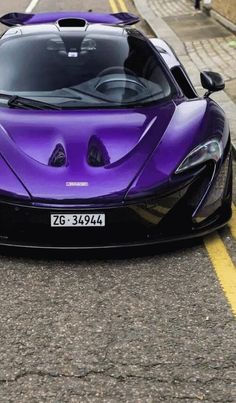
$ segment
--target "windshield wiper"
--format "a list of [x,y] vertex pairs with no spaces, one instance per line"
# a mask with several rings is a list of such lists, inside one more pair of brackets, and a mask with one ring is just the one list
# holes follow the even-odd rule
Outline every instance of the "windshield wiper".
[[7,103],[9,107],[14,108],[30,109],[47,110],[61,110],[61,107],[60,107],[56,105],[28,98],[21,97],[16,95],[17,96],[10,96]]

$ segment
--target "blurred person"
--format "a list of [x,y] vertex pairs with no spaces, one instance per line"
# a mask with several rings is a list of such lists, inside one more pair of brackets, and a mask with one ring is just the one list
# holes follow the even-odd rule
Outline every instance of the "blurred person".
[[200,10],[200,4],[201,0],[195,0],[195,2],[194,6],[196,10]]

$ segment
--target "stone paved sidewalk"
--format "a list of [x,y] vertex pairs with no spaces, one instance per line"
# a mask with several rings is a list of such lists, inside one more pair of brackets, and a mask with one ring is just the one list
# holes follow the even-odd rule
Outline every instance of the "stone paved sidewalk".
[[230,120],[230,123],[233,147],[236,155],[236,36],[211,18],[200,12],[194,11],[192,0],[133,0],[141,15],[148,23],[152,29],[155,35],[165,39],[175,50],[184,65],[200,94],[203,94],[200,82],[200,71],[206,69],[216,71],[222,74],[226,82],[226,90],[212,96],[222,107],[226,112]]
[[175,16],[192,13],[197,13],[192,5],[189,0],[169,0],[165,1],[161,0],[147,0],[147,4],[149,8],[153,10],[154,14],[156,14],[161,17],[166,17],[175,15]]
[[223,75],[225,80],[228,81],[236,78],[236,47],[231,46],[235,43],[236,46],[236,39],[235,36],[231,35],[226,37],[219,37],[203,40],[187,41],[185,42],[186,50],[191,59],[200,70],[208,69],[217,71]]
[[146,0],[147,6],[157,18],[162,18],[175,32],[183,42],[187,53],[199,70],[209,69],[220,72],[224,77],[226,81],[231,80],[236,78],[236,37],[220,26],[202,13],[194,10],[193,2],[189,0]]

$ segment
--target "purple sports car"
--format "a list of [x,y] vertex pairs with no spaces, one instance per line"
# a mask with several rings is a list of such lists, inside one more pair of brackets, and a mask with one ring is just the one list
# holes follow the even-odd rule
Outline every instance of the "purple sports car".
[[159,243],[203,235],[224,225],[231,217],[232,179],[232,167],[229,125],[223,111],[210,97],[211,93],[224,89],[224,81],[219,74],[207,71],[201,72],[201,82],[207,93],[202,98],[198,95],[183,67],[172,49],[162,39],[149,39],[131,25],[139,21],[137,17],[129,13],[109,14],[62,12],[62,13],[28,14],[13,13],[3,16],[0,21],[9,27],[0,40],[0,244],[5,245],[46,248],[97,248],[142,245]]

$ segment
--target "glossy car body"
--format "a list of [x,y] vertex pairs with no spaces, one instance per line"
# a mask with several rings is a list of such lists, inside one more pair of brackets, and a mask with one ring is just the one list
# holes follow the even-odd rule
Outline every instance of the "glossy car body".
[[[209,97],[199,97],[183,67],[170,47],[160,39],[150,40],[133,28],[109,24],[122,24],[122,17],[75,13],[59,14],[51,13],[28,17],[17,14],[3,17],[1,21],[8,25],[22,24],[27,26],[9,28],[0,42],[20,41],[22,37],[32,38],[59,30],[57,20],[71,17],[69,26],[64,27],[72,34],[79,28],[72,25],[76,18],[90,19],[90,23],[78,29],[91,31],[94,38],[104,35],[112,37],[139,38],[153,53],[171,88],[169,95],[152,102],[111,106],[107,102],[102,106],[67,108],[55,110],[26,107],[22,109],[2,101],[0,111],[0,244],[44,248],[100,248],[152,244],[200,236],[226,224],[231,215],[232,179],[232,169],[229,126],[223,110]],[[51,214],[83,214],[105,214],[107,224],[103,227],[50,227]],[[191,153],[212,142],[220,147],[216,158],[214,153],[182,170],[181,165]],[[123,15],[125,24],[138,21],[136,17]],[[78,57],[77,51],[71,48],[68,57]],[[56,157],[64,159],[61,165],[54,163]],[[129,74],[127,81],[132,85],[132,78]],[[120,75],[111,79],[121,81]],[[102,86],[107,85],[103,79]]]

